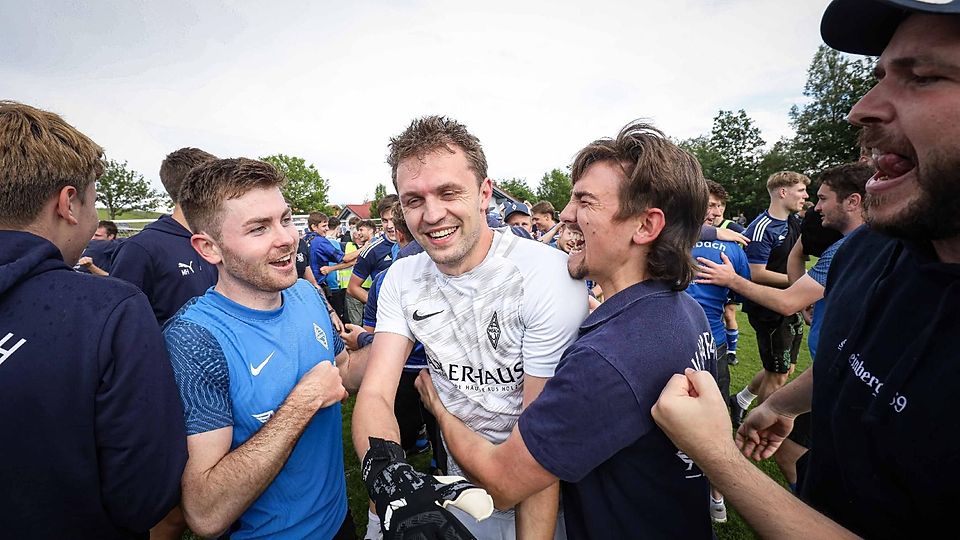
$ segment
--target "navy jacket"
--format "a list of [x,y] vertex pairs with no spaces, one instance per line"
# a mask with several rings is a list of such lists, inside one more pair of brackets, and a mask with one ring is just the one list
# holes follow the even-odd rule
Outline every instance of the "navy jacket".
[[113,264],[110,275],[132,283],[145,293],[161,326],[179,310],[188,300],[201,295],[210,287],[216,284],[218,274],[215,266],[211,266],[199,256],[190,244],[191,232],[166,214],[146,227],[139,233],[123,242],[114,255]]
[[187,456],[182,407],[159,328],[145,297],[136,288],[118,280],[81,274],[66,265],[58,248],[45,239],[26,232],[0,231],[0,410],[4,411],[2,444],[0,450],[0,536],[14,538],[140,538],[179,501],[181,476]]

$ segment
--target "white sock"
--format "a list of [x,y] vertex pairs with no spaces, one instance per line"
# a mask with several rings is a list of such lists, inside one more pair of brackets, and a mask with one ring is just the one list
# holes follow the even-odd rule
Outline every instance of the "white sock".
[[749,408],[751,404],[756,398],[757,396],[749,391],[748,387],[746,387],[738,393],[736,397],[737,401],[741,408],[745,410]]
[[368,511],[368,522],[366,534],[364,536],[365,539],[376,540],[382,539],[381,525],[379,516],[374,512]]
[[714,504],[721,505],[719,504],[724,504],[724,499],[722,495],[719,499],[714,499],[712,495],[711,496],[711,502]]

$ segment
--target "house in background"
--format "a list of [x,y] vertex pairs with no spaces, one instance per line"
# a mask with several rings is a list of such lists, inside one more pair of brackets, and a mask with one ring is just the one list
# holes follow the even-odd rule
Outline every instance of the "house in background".
[[352,217],[356,217],[362,220],[370,219],[370,201],[359,204],[346,204],[337,216],[341,223],[348,223]]

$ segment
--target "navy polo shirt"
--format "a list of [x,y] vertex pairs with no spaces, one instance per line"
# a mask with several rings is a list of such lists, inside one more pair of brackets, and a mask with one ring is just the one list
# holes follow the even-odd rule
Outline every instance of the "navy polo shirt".
[[707,480],[694,462],[676,448],[655,424],[650,411],[669,378],[688,367],[708,370],[716,377],[716,358],[710,329],[702,309],[688,294],[672,290],[665,282],[647,281],[633,285],[609,298],[587,317],[579,330],[579,337],[563,354],[554,377],[548,381],[539,397],[519,416],[519,428],[527,448],[540,465],[560,479],[566,528],[569,538],[632,538],[637,537],[706,538],[712,537]]

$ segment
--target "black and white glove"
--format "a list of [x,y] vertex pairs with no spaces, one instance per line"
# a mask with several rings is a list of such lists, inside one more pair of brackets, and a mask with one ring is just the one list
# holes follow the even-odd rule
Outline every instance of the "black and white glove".
[[463,477],[449,476],[435,477],[418,472],[405,461],[405,452],[396,442],[370,437],[370,448],[364,457],[362,465],[362,477],[380,518],[385,540],[398,540],[406,538],[428,539],[465,540],[475,538],[469,531],[446,507],[452,505],[468,513],[479,521],[489,517],[493,510],[493,500],[486,491],[468,482]]

